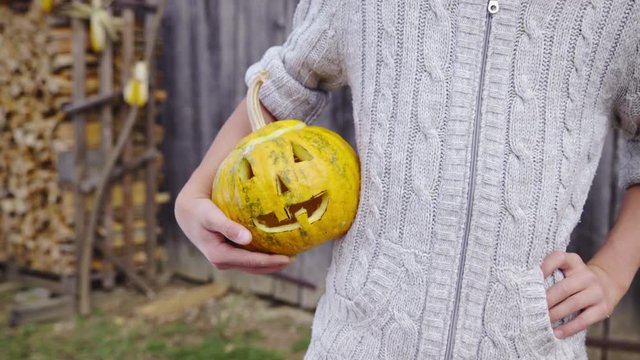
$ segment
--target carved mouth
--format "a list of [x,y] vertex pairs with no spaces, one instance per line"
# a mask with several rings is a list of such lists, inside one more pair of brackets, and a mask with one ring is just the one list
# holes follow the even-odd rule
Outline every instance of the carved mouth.
[[301,228],[306,228],[311,224],[319,220],[326,211],[329,202],[329,198],[325,192],[321,192],[308,200],[301,203],[293,204],[286,207],[287,219],[279,221],[275,213],[272,212],[268,214],[259,216],[253,220],[255,225],[259,230],[270,233],[276,233],[295,230]]

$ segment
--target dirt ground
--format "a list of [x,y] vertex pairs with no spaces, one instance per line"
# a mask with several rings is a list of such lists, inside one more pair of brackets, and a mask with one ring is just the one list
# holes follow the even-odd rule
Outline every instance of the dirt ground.
[[[93,315],[89,317],[26,325],[13,329],[7,327],[7,309],[15,300],[16,292],[7,292],[0,295],[0,359],[160,359],[293,360],[302,359],[309,342],[312,313],[276,303],[247,294],[229,293],[217,299],[212,298],[197,306],[192,306],[167,313],[145,314],[142,310],[148,300],[133,290],[119,288],[110,292],[98,292],[95,297],[96,308]],[[189,291],[194,285],[172,284],[161,291],[156,300],[176,302],[191,295]]]
[[[33,359],[116,359],[259,360],[301,360],[309,342],[312,313],[251,295],[229,292],[222,296],[210,295],[219,292],[214,285],[203,286],[179,282],[174,282],[162,290],[154,301],[150,301],[136,291],[120,287],[110,292],[96,292],[94,298],[95,310],[92,316],[44,323],[29,324],[14,328],[7,327],[7,310],[25,292],[9,291],[0,293],[0,360]],[[612,317],[612,337],[622,340],[640,341],[640,327],[631,302],[623,301]],[[611,351],[608,360],[640,360],[640,354]],[[598,336],[603,331],[600,324],[589,329],[592,336]],[[589,349],[589,359],[600,359],[600,350]]]

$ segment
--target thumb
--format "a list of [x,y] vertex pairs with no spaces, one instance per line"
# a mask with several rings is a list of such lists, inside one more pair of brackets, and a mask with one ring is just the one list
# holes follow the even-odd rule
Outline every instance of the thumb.
[[245,245],[251,243],[251,233],[243,226],[229,219],[216,205],[209,201],[207,201],[207,206],[198,213],[202,214],[201,223],[206,230],[220,233],[230,240],[240,245]]

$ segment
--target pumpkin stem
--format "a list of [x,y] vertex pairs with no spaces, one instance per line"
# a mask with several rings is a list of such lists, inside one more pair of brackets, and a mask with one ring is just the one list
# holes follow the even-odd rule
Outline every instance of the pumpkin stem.
[[263,84],[268,78],[268,72],[263,69],[257,75],[255,79],[251,84],[248,90],[247,100],[247,104],[248,114],[253,132],[267,125],[263,115],[261,108],[259,97],[259,93],[260,89]]

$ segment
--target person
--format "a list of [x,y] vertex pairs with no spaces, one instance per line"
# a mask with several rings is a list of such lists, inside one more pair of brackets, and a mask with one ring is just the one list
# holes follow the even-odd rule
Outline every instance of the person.
[[[274,119],[298,118],[313,121],[326,103],[330,92],[345,86],[351,86],[357,149],[362,168],[360,202],[354,224],[343,238],[335,242],[325,292],[318,305],[306,359],[586,359],[585,328],[609,316],[629,286],[640,264],[640,73],[640,4],[632,0],[589,1],[437,0],[426,1],[302,0],[295,11],[294,29],[284,44],[269,49],[246,73],[247,84],[263,69],[270,74],[259,95],[266,114]],[[219,163],[250,129],[243,101],[225,123],[201,163],[177,197],[175,215],[184,232],[216,268],[262,273],[281,270],[291,262],[286,256],[252,253],[227,244],[224,237],[240,245],[251,241],[249,231],[226,218],[210,200],[210,187]],[[566,250],[572,230],[578,222],[601,155],[605,135],[611,123],[624,131],[626,141],[620,184],[627,191],[618,219],[606,242],[588,263]]]

